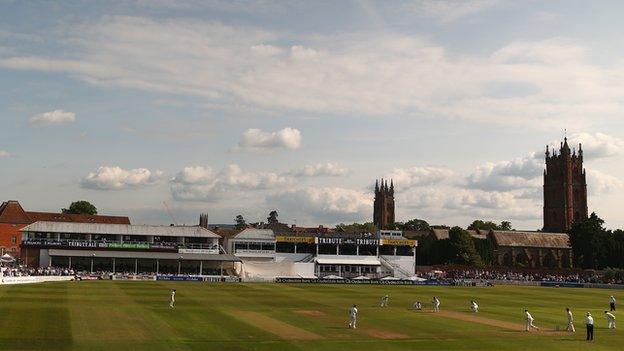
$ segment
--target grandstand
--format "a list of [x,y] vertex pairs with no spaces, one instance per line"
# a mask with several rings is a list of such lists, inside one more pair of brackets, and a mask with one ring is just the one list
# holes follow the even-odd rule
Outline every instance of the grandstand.
[[231,269],[234,263],[241,260],[236,257],[226,253],[218,242],[219,236],[207,229],[197,226],[160,226],[113,224],[47,222],[35,222],[22,229],[22,260],[29,266],[47,266],[66,267],[80,271],[96,271],[140,273],[213,275],[222,274],[224,269]]
[[[77,271],[167,275],[232,275],[248,280],[273,280],[277,277],[321,278],[326,276],[380,278],[388,276],[406,278],[414,275],[416,241],[405,239],[400,231],[381,231],[374,233],[283,233],[277,236],[272,229],[247,228],[226,240],[212,231],[200,226],[163,226],[54,222],[40,221],[22,228],[22,259],[28,266],[49,267],[66,267]],[[224,240],[224,247],[219,244],[219,240]]]

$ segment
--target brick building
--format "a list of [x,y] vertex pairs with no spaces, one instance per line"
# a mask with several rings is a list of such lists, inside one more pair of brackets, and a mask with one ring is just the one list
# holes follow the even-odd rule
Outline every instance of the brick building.
[[568,235],[564,233],[553,233],[518,231],[490,231],[488,235],[494,245],[494,264],[501,266],[517,266],[531,268],[571,268],[572,254],[570,245]]
[[581,144],[579,144],[578,153],[570,148],[565,137],[558,154],[554,149],[551,155],[547,145],[545,156],[546,166],[544,173],[544,206],[543,211],[544,225],[543,230],[549,232],[568,232],[574,223],[588,218],[586,174],[583,165],[583,152]]
[[20,253],[20,247],[22,236],[20,230],[28,225],[39,221],[58,222],[91,223],[118,224],[130,224],[129,218],[124,216],[83,215],[81,214],[70,214],[43,212],[25,211],[18,201],[11,200],[2,203],[0,206],[0,252],[10,254],[17,257]]
[[375,190],[373,221],[378,230],[390,229],[389,226],[395,222],[395,213],[394,190],[393,180],[390,181],[390,186],[388,186],[388,182],[382,179],[380,184],[376,180]]

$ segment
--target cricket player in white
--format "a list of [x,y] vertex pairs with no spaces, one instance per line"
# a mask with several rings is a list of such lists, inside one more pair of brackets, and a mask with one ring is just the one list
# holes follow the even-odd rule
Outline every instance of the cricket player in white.
[[388,295],[385,295],[381,297],[380,302],[380,307],[388,307],[388,303],[389,297]]
[[616,328],[615,321],[616,317],[612,313],[608,311],[604,311],[605,314],[607,318],[608,325],[608,329],[614,329]]
[[530,328],[535,328],[533,329],[539,330],[539,328],[537,326],[533,325],[534,318],[532,316],[527,309],[526,311],[525,309],[526,330],[526,331],[530,331]]
[[413,309],[416,310],[420,310],[422,309],[422,305],[420,301],[416,301],[413,305]]
[[357,318],[358,310],[356,305],[354,304],[352,308],[349,311],[349,325],[348,323],[349,328],[350,328],[356,329]]
[[175,303],[175,299],[176,291],[174,288],[171,292],[170,301],[169,307],[172,308],[174,308]]
[[472,311],[472,312],[477,313],[479,308],[478,303],[477,305],[476,301],[472,300],[471,303],[470,307]]
[[440,300],[436,297],[434,295],[433,300],[433,312],[439,312],[440,302]]
[[610,301],[610,310],[611,312],[616,310],[616,300],[614,296],[610,296],[609,303]]
[[566,331],[571,332],[575,332],[575,328],[573,322],[573,315],[570,309],[568,308],[566,308],[567,322],[567,326]]

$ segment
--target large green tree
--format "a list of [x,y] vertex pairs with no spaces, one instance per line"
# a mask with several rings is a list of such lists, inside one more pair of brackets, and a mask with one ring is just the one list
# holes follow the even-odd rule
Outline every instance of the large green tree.
[[608,251],[608,244],[610,233],[603,227],[604,221],[593,212],[588,219],[577,223],[573,226],[569,233],[573,254],[575,266],[588,269],[599,269],[604,267]]
[[270,224],[275,224],[279,223],[278,218],[278,214],[277,210],[272,210],[267,218],[267,222]]
[[465,265],[480,266],[482,265],[482,260],[476,249],[472,238],[468,232],[462,228],[456,226],[450,229],[449,233],[449,237],[451,252],[450,258],[453,263]]
[[427,221],[420,219],[416,218],[403,223],[401,222],[394,223],[394,227],[398,230],[423,231],[427,231],[431,229],[431,227]]
[[347,232],[364,233],[368,232],[373,233],[377,231],[377,229],[375,225],[371,222],[367,222],[365,223],[357,223],[347,224],[341,223],[336,226],[336,229],[340,231]]
[[245,220],[243,216],[240,214],[235,217],[235,225],[236,229],[240,230],[246,228],[247,225]]
[[493,230],[512,230],[511,222],[507,221],[502,221],[500,225],[491,221],[475,220],[466,228],[469,230],[486,230],[484,231]]
[[93,215],[97,214],[97,209],[94,205],[87,201],[82,200],[80,201],[75,201],[70,204],[69,208],[63,208],[61,213],[72,214],[82,214]]

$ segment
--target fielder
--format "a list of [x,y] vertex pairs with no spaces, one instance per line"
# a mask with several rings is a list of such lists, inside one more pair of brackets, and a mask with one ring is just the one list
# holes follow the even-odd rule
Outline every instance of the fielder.
[[388,303],[389,297],[388,295],[385,295],[381,297],[380,302],[380,307],[388,307]]
[[575,328],[573,324],[573,315],[570,309],[568,308],[566,308],[567,320],[567,326],[566,331],[571,332],[575,332]]
[[420,301],[416,301],[413,305],[413,309],[416,310],[422,310],[422,305]]
[[358,312],[357,306],[354,304],[352,308],[349,311],[349,322],[348,327],[354,329],[356,329],[357,318]]
[[594,323],[593,317],[592,317],[590,312],[587,312],[586,317],[587,339],[586,337],[587,342],[588,341],[593,341],[593,337]]
[[478,305],[476,302],[477,301],[471,300],[470,308],[474,313],[478,313],[479,306]]
[[527,309],[525,309],[526,330],[527,332],[530,331],[530,328],[534,328],[535,330],[539,330],[539,328],[533,324],[534,319]]
[[608,325],[608,329],[614,329],[616,328],[615,321],[616,318],[611,312],[605,311],[604,312],[607,318]]
[[434,295],[433,300],[433,312],[439,312],[440,308],[439,310],[440,304],[440,300],[436,297]]
[[170,298],[170,302],[169,306],[170,308],[174,308],[175,303],[175,299],[176,291],[174,288],[171,292]]
[[610,301],[610,311],[615,311],[616,309],[616,300],[614,296],[610,296],[609,303]]

